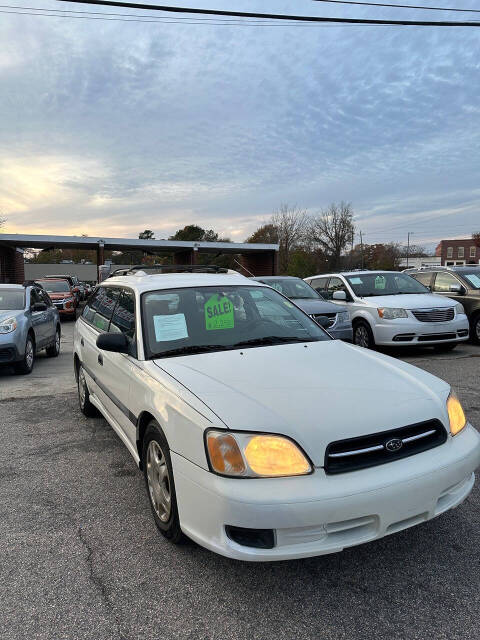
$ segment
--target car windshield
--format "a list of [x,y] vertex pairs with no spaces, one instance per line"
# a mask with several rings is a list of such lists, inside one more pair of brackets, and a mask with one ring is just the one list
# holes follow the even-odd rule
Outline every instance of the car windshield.
[[346,276],[348,282],[352,288],[356,296],[363,297],[406,294],[421,294],[430,293],[429,289],[412,277],[404,273],[382,272],[384,273],[374,272],[372,273],[363,273]]
[[479,271],[470,273],[462,272],[461,274],[468,282],[471,287],[475,289],[480,289],[480,268]]
[[38,281],[48,293],[70,292],[70,289],[67,281],[58,281],[47,280],[43,281]]
[[143,324],[145,328],[145,350],[148,358],[176,356],[180,355],[299,342],[330,340],[330,336],[305,314],[277,292],[267,287],[245,286],[230,286],[194,287],[156,291],[145,293],[142,298]]
[[7,311],[16,310],[20,310],[24,309],[25,305],[25,294],[23,290],[15,290],[1,289],[0,287],[0,311],[9,310]]
[[275,289],[290,299],[318,299],[322,297],[317,292],[301,279],[284,279],[280,278],[275,280],[269,279],[263,282]]

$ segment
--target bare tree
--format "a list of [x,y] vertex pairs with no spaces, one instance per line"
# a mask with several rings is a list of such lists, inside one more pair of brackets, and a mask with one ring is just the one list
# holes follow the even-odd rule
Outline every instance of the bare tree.
[[292,250],[302,245],[304,241],[308,227],[308,218],[306,210],[295,206],[291,207],[287,204],[281,204],[278,210],[273,213],[269,223],[276,229],[279,246],[279,268],[281,273],[286,273],[289,267]]
[[339,204],[333,203],[325,210],[324,210],[312,220],[310,230],[311,239],[318,244],[320,248],[327,257],[330,269],[335,269],[340,267],[341,255],[354,236],[353,210],[350,204],[342,201]]

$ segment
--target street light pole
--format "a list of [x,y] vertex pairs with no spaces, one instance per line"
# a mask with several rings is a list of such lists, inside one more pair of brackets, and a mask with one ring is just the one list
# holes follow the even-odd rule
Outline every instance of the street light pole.
[[406,263],[407,269],[409,266],[409,257],[410,239],[410,235],[413,235],[414,232],[408,232],[407,235],[407,250]]

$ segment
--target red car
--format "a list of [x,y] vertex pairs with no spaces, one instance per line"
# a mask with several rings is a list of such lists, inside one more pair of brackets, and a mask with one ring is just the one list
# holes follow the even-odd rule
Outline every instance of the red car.
[[58,279],[47,278],[36,280],[36,282],[40,284],[48,294],[54,305],[58,310],[61,317],[68,317],[74,319],[76,318],[76,314],[77,300],[74,292],[68,280],[59,278]]

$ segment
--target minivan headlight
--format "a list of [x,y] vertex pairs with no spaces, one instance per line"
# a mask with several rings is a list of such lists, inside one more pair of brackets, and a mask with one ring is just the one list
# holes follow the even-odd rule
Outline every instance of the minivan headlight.
[[346,324],[350,323],[350,316],[348,311],[344,311],[346,312],[340,312],[337,317],[338,319],[338,324]]
[[450,431],[453,436],[457,435],[466,425],[466,419],[464,411],[459,399],[452,389],[447,400],[447,408],[450,426]]
[[4,320],[0,320],[0,334],[5,334],[13,332],[18,327],[17,322],[15,317],[11,317]]
[[465,315],[465,311],[464,307],[461,303],[457,303],[455,306],[455,311],[456,315]]
[[308,475],[314,470],[306,456],[296,444],[288,438],[276,435],[214,430],[208,430],[206,434],[206,449],[212,472],[233,477],[271,477]]
[[377,311],[380,318],[387,319],[408,318],[407,310],[400,308],[378,308]]

